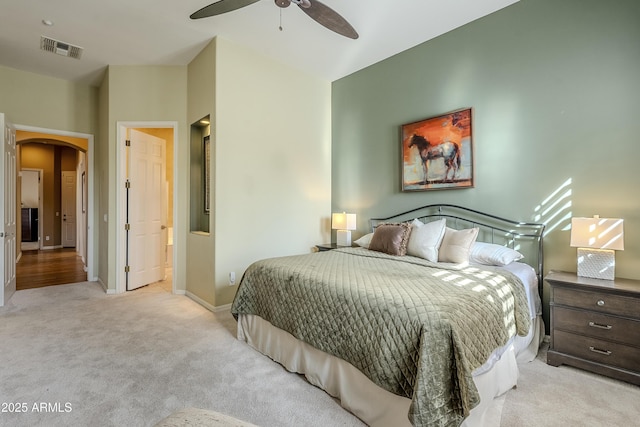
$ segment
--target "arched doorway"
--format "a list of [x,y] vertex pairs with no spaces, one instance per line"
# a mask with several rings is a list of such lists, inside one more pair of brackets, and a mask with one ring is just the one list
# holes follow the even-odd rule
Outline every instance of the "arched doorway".
[[[29,276],[29,287],[35,287],[89,280],[94,278],[93,258],[92,213],[93,195],[91,189],[93,178],[92,156],[93,142],[93,135],[16,125],[16,140],[18,144],[18,169],[39,170],[42,175],[42,199],[39,208],[39,225],[37,246],[38,258],[33,257],[32,251],[22,253],[23,266],[36,260],[41,268],[26,269],[30,275],[36,270],[49,273],[41,277]],[[22,180],[19,176],[16,191],[18,206],[22,203],[20,199]],[[18,267],[18,282],[20,282],[20,261]],[[18,241],[18,251],[22,249],[22,242]],[[23,255],[29,253],[29,258]]]

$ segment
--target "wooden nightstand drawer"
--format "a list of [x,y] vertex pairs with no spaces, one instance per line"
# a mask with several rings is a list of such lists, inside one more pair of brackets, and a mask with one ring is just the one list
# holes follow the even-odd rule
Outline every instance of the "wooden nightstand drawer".
[[640,320],[633,320],[587,311],[555,306],[553,308],[554,328],[557,329],[589,336],[619,342],[617,343],[632,345],[640,348]]
[[617,295],[613,295],[604,292],[590,291],[585,291],[560,287],[553,290],[553,301],[554,305],[563,305],[606,313],[637,318],[640,316],[640,303],[638,299]]
[[556,330],[554,333],[554,351],[576,356],[584,359],[637,372],[640,371],[640,349],[636,347],[632,347],[602,340],[583,336],[562,331]]

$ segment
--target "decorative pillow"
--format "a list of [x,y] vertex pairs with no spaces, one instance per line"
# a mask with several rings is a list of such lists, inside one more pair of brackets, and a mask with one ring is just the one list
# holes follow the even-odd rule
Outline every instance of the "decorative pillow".
[[472,244],[475,242],[478,234],[479,228],[475,228],[460,230],[456,230],[446,227],[444,237],[438,253],[438,261],[442,262],[461,263],[469,262],[469,257]]
[[471,248],[469,259],[471,263],[495,266],[505,266],[515,261],[523,259],[525,257],[519,252],[507,247],[495,244],[480,242],[475,242]]
[[407,223],[393,224],[385,223],[378,225],[373,234],[369,247],[370,250],[382,252],[389,254],[402,256],[406,255],[407,247],[411,230],[411,225]]
[[438,262],[438,251],[445,233],[446,221],[444,218],[439,220],[427,223],[426,224],[416,219],[411,223],[412,227],[407,248],[407,254],[426,259],[433,262]]
[[354,243],[358,246],[365,248],[369,248],[370,243],[374,233],[369,233],[365,235],[354,241]]

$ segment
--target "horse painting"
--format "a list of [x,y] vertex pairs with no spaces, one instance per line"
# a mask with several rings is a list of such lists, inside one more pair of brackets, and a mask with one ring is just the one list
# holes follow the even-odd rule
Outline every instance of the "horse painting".
[[442,158],[446,169],[443,178],[443,182],[449,181],[449,171],[453,171],[449,182],[453,182],[457,174],[461,164],[460,147],[455,143],[450,141],[446,141],[439,144],[433,144],[424,137],[420,135],[414,134],[411,138],[409,148],[416,146],[422,161],[424,177],[423,185],[428,185],[428,169],[431,160]]

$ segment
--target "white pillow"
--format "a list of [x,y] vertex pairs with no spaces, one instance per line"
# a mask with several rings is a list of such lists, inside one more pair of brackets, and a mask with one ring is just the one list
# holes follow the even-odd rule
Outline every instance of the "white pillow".
[[442,262],[461,263],[465,263],[469,262],[469,257],[471,248],[477,237],[479,230],[477,227],[469,229],[460,230],[456,230],[446,227],[443,240],[439,250],[438,261]]
[[438,250],[444,236],[446,224],[446,220],[444,219],[427,223],[426,224],[415,218],[412,223],[412,228],[407,249],[407,255],[410,255],[426,259],[433,262],[438,262]]
[[519,252],[507,247],[495,244],[480,242],[475,242],[471,248],[469,259],[470,263],[495,266],[505,266],[515,261],[523,259],[525,257]]
[[365,235],[354,241],[354,243],[358,246],[369,249],[368,248],[374,233],[369,233]]

